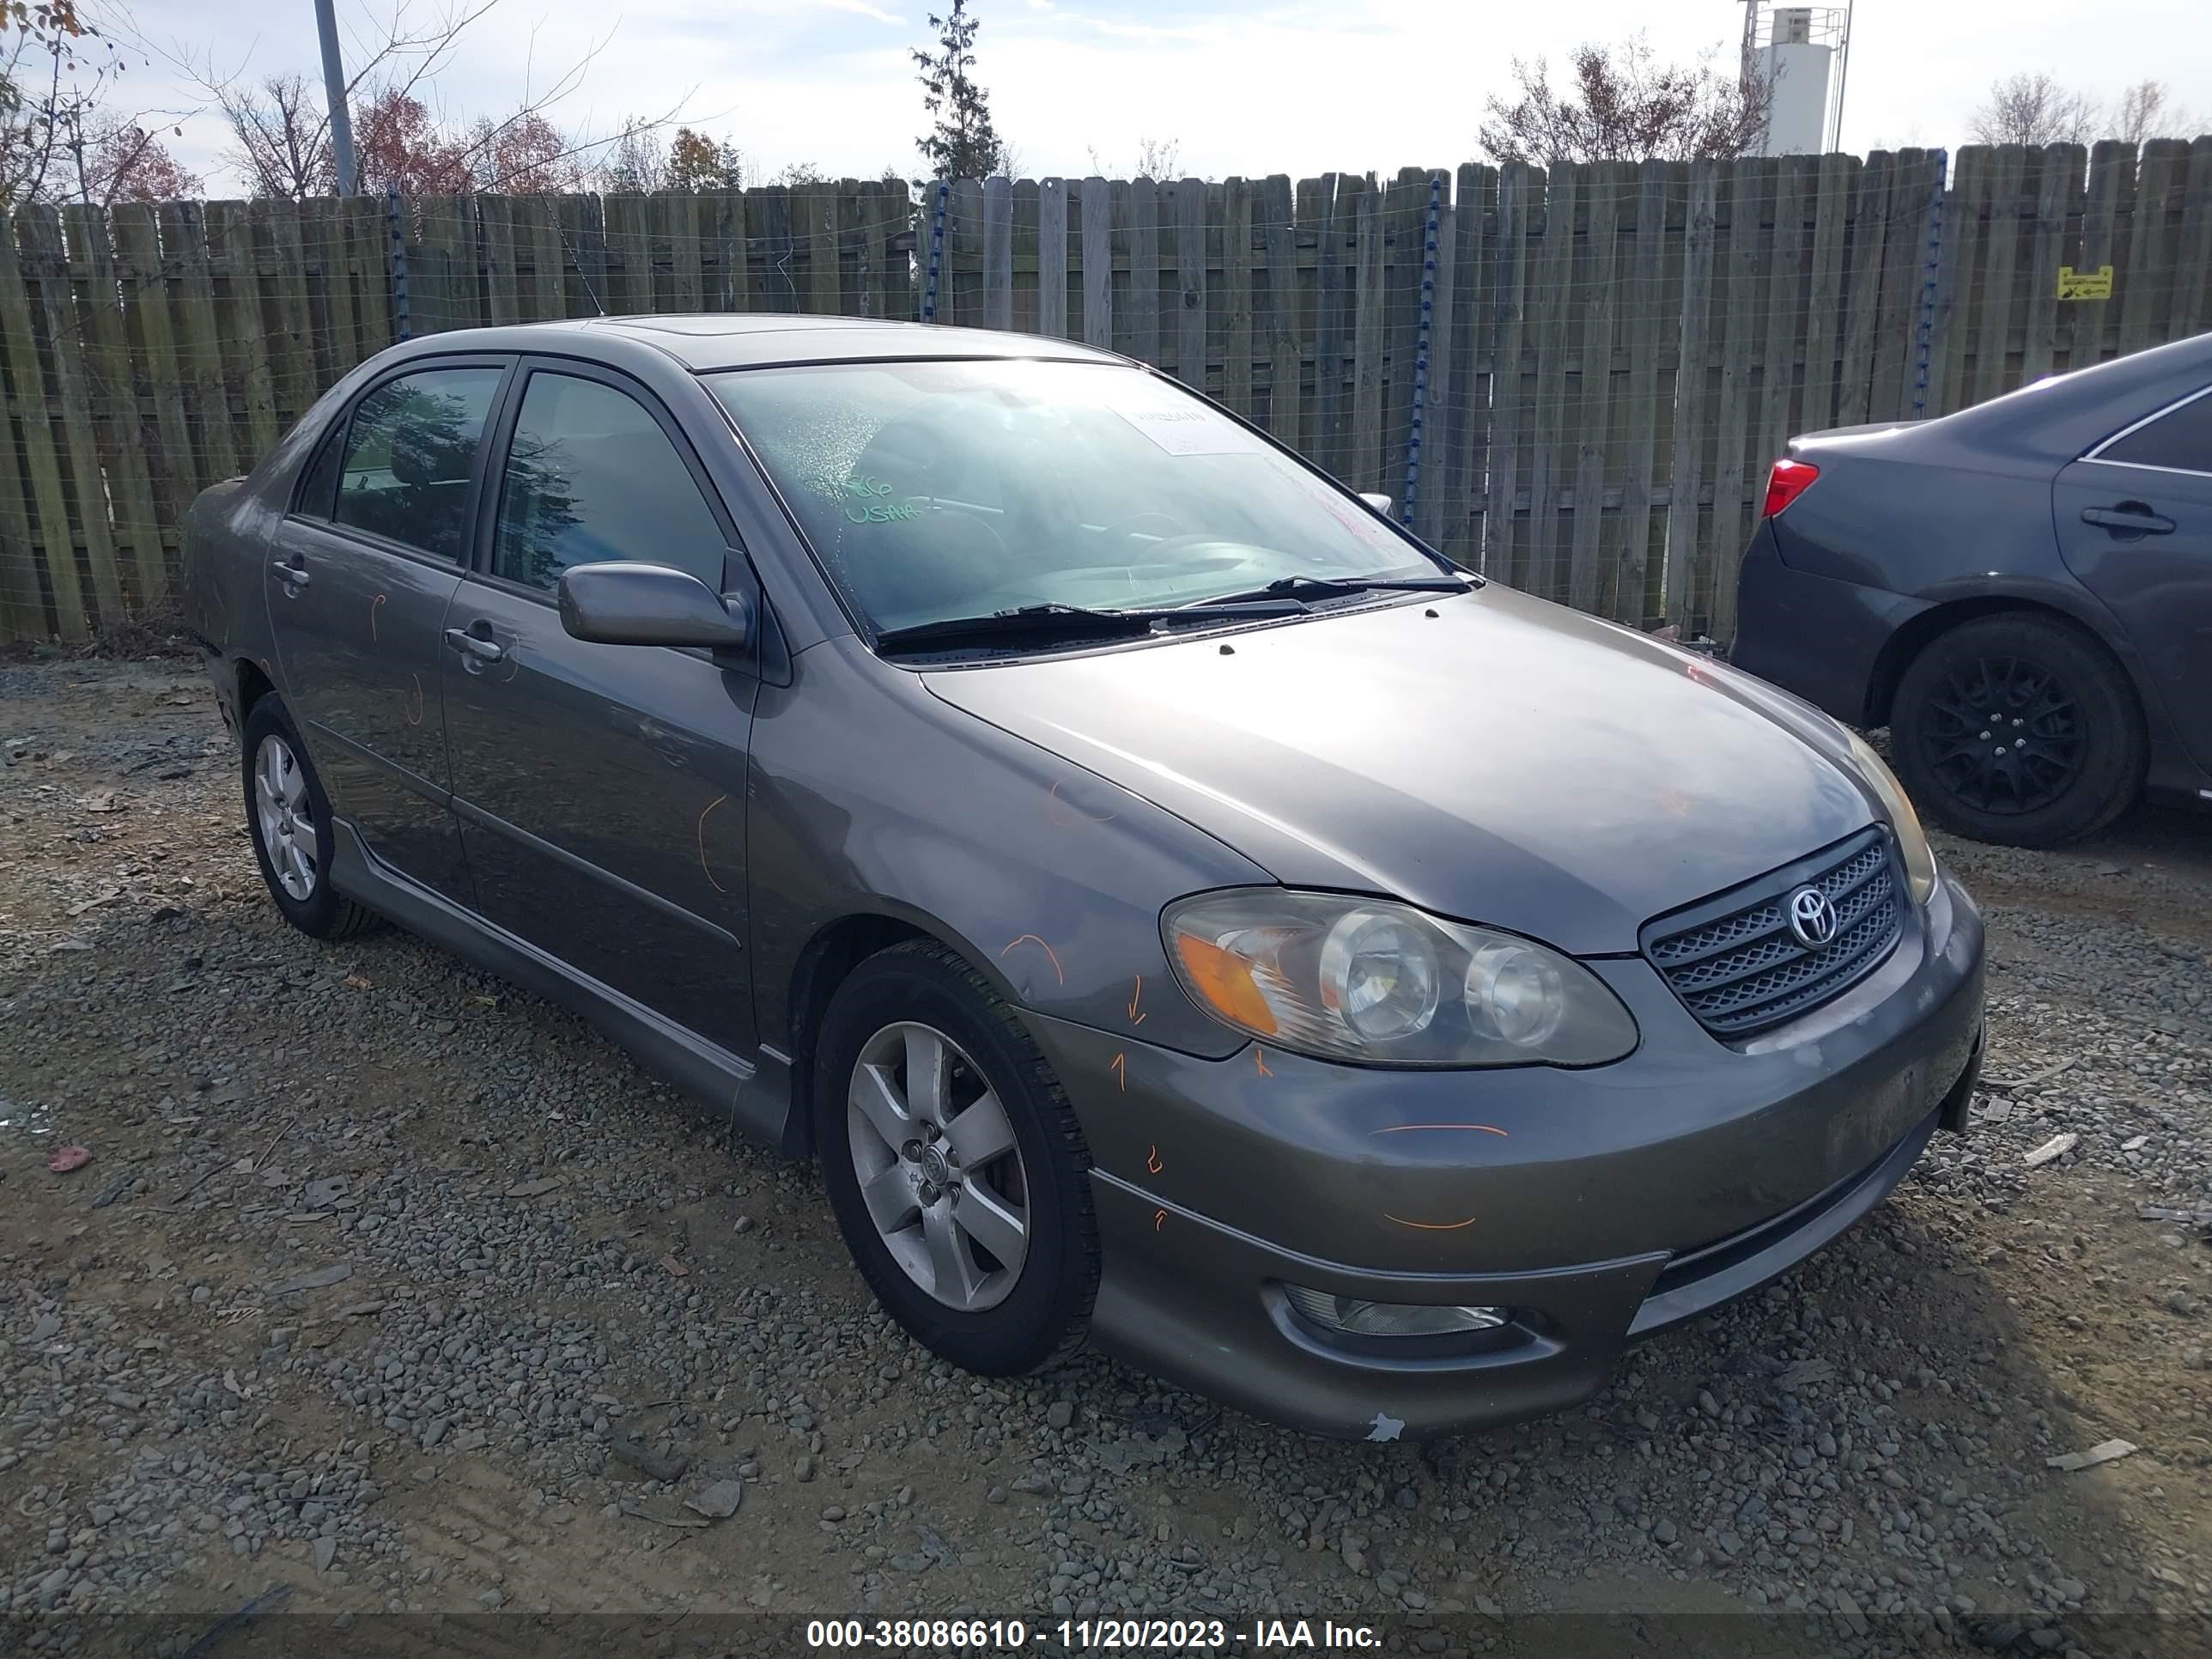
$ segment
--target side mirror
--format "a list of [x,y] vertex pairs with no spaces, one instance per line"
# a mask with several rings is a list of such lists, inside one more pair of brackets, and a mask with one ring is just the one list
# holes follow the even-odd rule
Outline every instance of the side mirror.
[[559,611],[564,630],[574,638],[592,642],[634,645],[695,646],[728,650],[745,646],[753,633],[750,605],[740,595],[718,596],[696,577],[670,567],[641,562],[611,562],[572,566],[562,574],[558,586]]
[[1359,498],[1380,515],[1389,518],[1393,507],[1393,497],[1384,493],[1361,492]]

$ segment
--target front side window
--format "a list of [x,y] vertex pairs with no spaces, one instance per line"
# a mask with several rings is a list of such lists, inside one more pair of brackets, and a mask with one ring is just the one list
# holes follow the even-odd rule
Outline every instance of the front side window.
[[2106,446],[2098,455],[2099,459],[2148,466],[2212,474],[2212,392],[2208,392]]
[[1125,367],[1062,362],[916,361],[750,369],[707,377],[796,516],[817,556],[851,605],[880,631],[1046,604],[1115,611],[1197,604],[1285,580],[1437,576],[1438,566],[1379,518],[1224,414],[1156,376]]
[[503,370],[494,366],[429,369],[400,377],[378,386],[355,406],[347,434],[333,518],[336,521],[458,562],[465,550],[467,493],[476,451]]
[[723,586],[726,539],[689,468],[658,422],[632,397],[601,382],[540,370],[527,383],[504,474],[493,562],[495,575],[550,592],[570,566],[608,561],[636,561],[672,566],[694,574],[719,592]]

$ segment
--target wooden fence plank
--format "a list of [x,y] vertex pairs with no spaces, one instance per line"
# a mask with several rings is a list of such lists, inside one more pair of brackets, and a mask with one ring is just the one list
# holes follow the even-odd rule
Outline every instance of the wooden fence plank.
[[1838,389],[1837,424],[1860,424],[1870,420],[1876,319],[1879,309],[1888,234],[1890,198],[1894,173],[1893,160],[1887,152],[1875,152],[1858,169],[1851,201],[1850,232],[1846,245],[1841,365]]
[[654,194],[653,204],[658,233],[665,238],[670,247],[671,266],[670,297],[672,309],[680,313],[708,310],[704,239],[702,230],[702,198],[695,191],[665,191]]
[[1699,495],[1706,475],[1702,446],[1709,397],[1706,363],[1715,320],[1715,279],[1721,268],[1717,261],[1720,174],[1717,162],[1700,161],[1691,165],[1686,205],[1673,464],[1670,471],[1663,615],[1667,621],[1687,628],[1702,541]]
[[171,306],[153,208],[140,203],[118,203],[112,210],[111,220],[125,310],[129,345],[145,378],[153,418],[151,454],[159,516],[171,538],[179,537],[185,512],[206,470],[195,456],[183,396],[185,371],[178,356]]
[[[2133,146],[2100,142],[2091,152],[2079,250],[2070,263],[2077,271],[2093,271],[2115,262],[2124,198],[2131,194],[2135,155]],[[2069,327],[2068,368],[2088,367],[2104,360],[2112,303],[2110,300],[2070,301],[2065,306]]]
[[1419,494],[1414,532],[1432,547],[1441,547],[1445,540],[1455,488],[1453,421],[1457,393],[1453,377],[1455,368],[1456,308],[1454,302],[1457,250],[1456,209],[1447,192],[1437,216],[1429,296],[1431,320]]
[[1015,331],[1030,334],[1037,332],[1038,295],[1036,282],[1042,188],[1035,179],[1021,179],[1013,185],[1011,262],[1014,293],[1011,325]]
[[1232,177],[1224,184],[1222,253],[1224,298],[1222,398],[1229,406],[1249,419],[1254,416],[1253,221],[1254,217],[1253,186],[1246,180]]
[[650,258],[646,217],[647,198],[637,192],[610,192],[599,199],[605,228],[606,275],[601,298],[610,315],[643,314],[653,310]]
[[1490,428],[1491,344],[1494,319],[1487,309],[1490,247],[1489,219],[1496,212],[1494,170],[1469,163],[1458,169],[1455,204],[1449,386],[1442,441],[1447,458],[1447,494],[1441,550],[1473,568],[1482,568],[1482,500]]
[[2187,143],[2176,139],[2154,139],[2143,145],[2137,172],[2135,209],[2130,231],[2125,286],[2117,293],[2120,309],[2118,349],[2124,356],[2170,338],[2160,326],[2160,318],[2172,314],[2172,294],[2177,273],[2173,253],[2179,216],[2171,194],[2186,175]]
[[1013,274],[1012,261],[1012,183],[1002,176],[984,180],[981,196],[981,217],[984,264],[984,300],[981,316],[983,327],[1003,330],[1012,328]]
[[1615,614],[1612,585],[1600,562],[1610,424],[1614,407],[1612,372],[1618,301],[1616,261],[1624,198],[1632,202],[1636,175],[1632,164],[1609,162],[1595,165],[1587,178],[1588,229],[1578,265],[1582,296],[1578,363],[1565,440],[1573,446],[1573,499],[1565,528],[1568,564],[1565,590],[1571,604],[1587,611]]
[[1203,181],[1186,178],[1171,186],[1176,221],[1177,286],[1176,375],[1186,384],[1202,390],[1206,383],[1207,293],[1209,268],[1206,212],[1207,186]]
[[1325,173],[1321,180],[1318,193],[1320,220],[1316,231],[1315,316],[1315,398],[1310,438],[1311,459],[1340,481],[1349,482],[1351,464],[1346,438],[1346,229],[1347,209],[1357,198],[1346,193],[1346,181],[1336,173]]
[[1111,349],[1114,334],[1112,294],[1112,202],[1107,181],[1094,175],[1083,180],[1080,189],[1080,242],[1079,254],[1081,265],[1083,307],[1082,337],[1085,343]]
[[1346,482],[1360,490],[1396,493],[1397,483],[1389,477],[1382,447],[1384,433],[1383,395],[1386,311],[1384,207],[1386,193],[1366,181],[1358,200],[1355,234],[1356,279],[1352,288],[1352,387]]
[[179,270],[177,313],[177,351],[186,388],[187,417],[196,429],[207,480],[218,482],[240,471],[234,427],[222,370],[220,328],[213,283],[208,222],[204,204],[179,203],[164,205],[158,212],[164,260]]
[[2077,146],[2052,144],[2031,153],[2024,186],[2032,196],[2033,218],[2024,270],[2020,273],[2021,355],[2016,384],[2029,383],[2051,373],[2057,356],[2060,306],[2057,297],[2057,273],[2063,261],[2067,222],[2079,185],[2085,153]]
[[[32,324],[48,345],[52,369],[54,407],[63,440],[63,483],[73,501],[100,626],[114,626],[128,615],[101,472],[90,390],[58,222],[53,207],[39,204],[20,209],[15,215],[18,254],[31,289]],[[71,540],[64,532],[60,545],[68,549]]]
[[1128,267],[1129,356],[1152,365],[1159,358],[1160,271],[1158,249],[1158,204],[1153,180],[1140,178],[1130,182],[1127,191],[1127,240]]
[[[0,488],[16,486],[0,507],[0,593],[6,595],[9,638],[44,640],[50,632],[38,574],[45,571],[54,605],[55,630],[64,642],[80,643],[92,637],[92,619],[84,602],[67,509],[62,460],[39,357],[28,286],[16,251],[19,229],[6,214],[0,214],[0,357],[6,380],[8,420],[0,423],[0,439],[7,440],[8,462],[0,470]],[[21,477],[10,479],[18,441],[24,458]]]
[[1612,534],[1606,542],[1615,572],[1613,600],[1609,611],[1614,619],[1641,625],[1650,611],[1647,591],[1654,526],[1654,477],[1659,424],[1658,391],[1662,325],[1670,320],[1665,300],[1666,253],[1668,228],[1668,170],[1662,162],[1647,161],[1638,165],[1633,178],[1633,239],[1626,253],[1626,279],[1620,303],[1621,327],[1627,336],[1628,366],[1610,471],[1620,478],[1620,506]]
[[155,614],[167,606],[169,586],[160,518],[156,511],[138,404],[133,362],[125,335],[119,283],[104,211],[79,204],[64,208],[63,222],[71,269],[85,272],[83,294],[72,297],[70,335],[54,341],[54,351],[77,356],[85,379],[105,489],[85,509],[107,513],[116,538],[128,614],[139,617]]
[[1040,185],[1038,249],[1038,332],[1054,337],[1068,337],[1068,267],[1067,263],[1069,180],[1056,177],[1045,179]]
[[1972,317],[1984,277],[1995,160],[1989,146],[1969,145],[1958,155],[1955,183],[1944,199],[1936,307],[1930,336],[1927,414],[1949,413],[1970,402],[1967,360],[1972,343]]
[[258,262],[248,203],[234,202],[210,204],[210,251],[220,248],[228,280],[218,291],[218,317],[225,326],[219,339],[228,380],[240,389],[245,416],[246,455],[250,465],[273,447],[281,431],[258,273]]
[[1260,201],[1267,292],[1266,336],[1270,374],[1267,428],[1279,441],[1295,448],[1304,448],[1303,344],[1299,329],[1297,239],[1292,186],[1288,175],[1274,173],[1263,181]]
[[1587,195],[1590,173],[1588,163],[1553,167],[1547,182],[1540,245],[1529,298],[1528,329],[1535,346],[1533,420],[1528,453],[1528,513],[1522,559],[1510,580],[1531,592],[1553,600],[1565,598],[1565,577],[1560,550],[1562,493],[1569,470],[1563,452],[1570,446],[1566,374],[1572,319],[1579,302],[1574,279],[1578,215]]
[[1543,173],[1516,162],[1500,170],[1498,184],[1497,233],[1493,252],[1493,276],[1487,285],[1493,301],[1494,352],[1492,386],[1492,429],[1485,526],[1484,570],[1505,580],[1514,580],[1518,534],[1516,515],[1530,411],[1523,368],[1528,303],[1529,240],[1544,183]]
[[[1972,365],[1965,382],[1965,402],[1981,402],[2015,383],[2008,362],[2018,299],[2020,247],[2024,234],[2033,235],[2033,223],[2023,215],[2027,155],[2024,147],[2009,145],[2000,148],[1992,157],[1984,258],[1971,307]],[[2025,205],[2033,212],[2032,198]]]
[[1837,415],[1838,391],[1843,350],[1844,251],[1850,230],[1850,214],[1855,166],[1850,156],[1832,155],[1819,158],[1813,203],[1814,223],[1809,256],[1809,280],[1804,325],[1806,341],[1799,422],[1801,429],[1817,429],[1842,423]]
[[2176,255],[2177,280],[2173,297],[2173,310],[2167,329],[2168,338],[2184,338],[2212,328],[2212,136],[2198,137],[2191,146],[2185,204]]

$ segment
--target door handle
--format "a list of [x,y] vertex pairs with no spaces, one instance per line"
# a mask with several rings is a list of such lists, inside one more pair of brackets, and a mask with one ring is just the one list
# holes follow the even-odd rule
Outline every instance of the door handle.
[[301,565],[280,559],[273,562],[270,568],[274,574],[294,592],[311,584],[311,575]]
[[458,628],[445,629],[444,637],[448,646],[460,652],[473,664],[491,664],[501,660],[506,655],[506,648],[495,640]]
[[2145,503],[2125,501],[2111,508],[2085,508],[2080,516],[2085,523],[2103,527],[2120,535],[2168,534],[2175,530],[2175,521],[2154,512]]

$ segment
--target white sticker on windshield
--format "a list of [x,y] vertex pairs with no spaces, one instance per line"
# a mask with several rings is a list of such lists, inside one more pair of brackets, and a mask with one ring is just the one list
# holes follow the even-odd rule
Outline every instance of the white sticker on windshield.
[[1224,418],[1202,407],[1156,407],[1139,410],[1121,409],[1115,410],[1164,451],[1174,455],[1205,455],[1251,453],[1256,447],[1249,434]]

